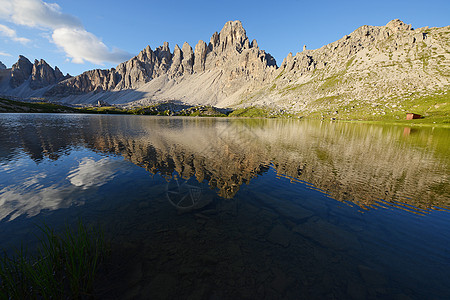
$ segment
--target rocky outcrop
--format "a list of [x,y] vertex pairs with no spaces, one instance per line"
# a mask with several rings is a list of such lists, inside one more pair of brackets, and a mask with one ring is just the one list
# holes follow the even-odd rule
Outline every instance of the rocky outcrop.
[[219,71],[225,75],[222,85],[227,85],[231,80],[241,77],[245,80],[261,79],[266,77],[266,70],[270,67],[276,67],[276,62],[272,56],[260,50],[255,42],[251,44],[240,21],[226,22],[220,33],[214,33],[209,44],[201,40],[196,44],[194,52],[188,43],[184,43],[182,48],[176,45],[172,54],[168,42],[152,51],[149,45],[137,55],[128,61],[120,64],[115,69],[88,71],[80,75],[60,83],[45,94],[49,96],[62,96],[82,94],[103,91],[118,91],[138,88],[155,79],[164,76],[169,80],[183,77],[186,81],[191,74],[199,74],[209,71]]
[[14,64],[13,64],[11,72],[10,85],[12,88],[16,88],[24,83],[30,76],[32,72],[33,66],[33,64],[25,57],[21,55],[20,54],[18,61]]
[[192,74],[193,70],[194,58],[194,53],[191,46],[186,42],[183,44],[182,51],[183,57],[182,64],[184,72],[183,75],[185,74],[190,75],[188,74]]
[[45,60],[41,59],[40,61],[36,60],[33,65],[25,56],[20,55],[18,60],[12,67],[9,82],[10,87],[14,89],[22,85],[27,81],[30,83],[26,86],[33,90],[35,90],[50,86],[70,77],[68,73],[65,77],[56,65],[54,70]]
[[0,70],[6,69],[6,65],[4,65],[0,60]]
[[194,63],[195,61],[194,68],[194,72],[200,73],[201,72],[205,71],[205,64],[208,47],[204,41],[200,40],[197,44],[195,48]]
[[40,61],[36,60],[35,61],[33,66],[31,75],[30,88],[34,90],[48,86],[56,83],[66,78],[56,65],[54,70],[49,64],[42,59]]

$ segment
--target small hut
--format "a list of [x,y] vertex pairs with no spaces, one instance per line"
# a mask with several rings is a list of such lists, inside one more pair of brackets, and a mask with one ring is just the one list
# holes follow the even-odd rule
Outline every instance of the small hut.
[[421,115],[412,113],[407,113],[406,118],[406,120],[419,119],[421,118]]

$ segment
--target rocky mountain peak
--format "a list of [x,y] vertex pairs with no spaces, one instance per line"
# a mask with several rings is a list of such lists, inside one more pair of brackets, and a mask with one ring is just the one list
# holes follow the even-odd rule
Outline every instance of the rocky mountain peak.
[[35,61],[32,67],[30,86],[31,89],[37,89],[45,87],[49,85],[54,84],[66,78],[56,66],[54,70],[45,60],[41,59],[40,61],[36,60]]
[[[155,86],[167,80],[174,80],[167,86],[175,86],[181,81],[188,82],[191,74],[210,76],[217,76],[212,81],[216,87],[215,96],[219,97],[226,93],[222,91],[226,85],[227,93],[231,94],[248,82],[260,82],[270,77],[272,73],[276,68],[276,63],[273,57],[258,48],[256,40],[250,42],[240,21],[230,21],[225,24],[220,33],[216,32],[212,35],[209,44],[201,39],[195,46],[195,51],[186,41],[181,48],[176,45],[172,54],[167,41],[152,51],[149,45],[136,56],[129,60],[118,65],[116,69],[106,70],[99,70],[95,72],[88,71],[78,76],[62,82],[45,93],[46,96],[60,96],[84,94],[89,92],[114,91],[140,88],[159,77],[165,78],[155,81]],[[146,89],[153,89],[151,83]],[[157,92],[164,90],[158,87]],[[204,75],[207,71],[211,75]],[[170,94],[170,98],[175,96]]]
[[215,47],[217,47],[219,43],[219,35],[216,30],[212,36],[210,40],[209,46],[212,51]]
[[6,65],[4,65],[0,60],[0,70],[5,69],[6,69]]
[[386,24],[386,27],[390,29],[394,32],[396,32],[406,30],[412,30],[412,28],[410,24],[408,25],[398,19],[393,19],[395,20],[392,20]]
[[194,58],[194,53],[191,46],[186,42],[183,44],[182,51],[182,57],[183,55],[182,64],[185,74],[192,74],[193,70]]
[[169,43],[164,41],[163,46],[158,47],[155,51],[156,56],[160,59],[161,64],[160,66],[163,70],[167,70],[171,61],[172,57],[172,53],[170,52]]
[[148,44],[137,56],[139,60],[144,61],[151,59],[152,53],[153,53],[150,46]]
[[201,72],[205,70],[205,63],[207,52],[209,49],[204,41],[200,40],[199,41],[195,47],[194,54],[195,54],[194,59],[194,72],[198,72],[197,73]]
[[10,85],[13,89],[19,86],[25,82],[31,74],[33,66],[33,64],[25,57],[21,55],[19,55],[19,57],[18,61],[14,64],[13,64],[11,72]]
[[241,21],[237,20],[235,21],[228,21],[224,26],[218,35],[218,38],[221,50],[224,51],[228,49],[236,47],[237,51],[244,46],[245,41],[248,41],[248,37],[246,36],[246,32],[242,25]]

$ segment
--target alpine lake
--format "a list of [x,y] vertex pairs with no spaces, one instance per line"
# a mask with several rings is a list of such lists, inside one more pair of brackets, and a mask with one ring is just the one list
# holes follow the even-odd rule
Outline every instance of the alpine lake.
[[66,114],[0,114],[0,249],[10,253],[22,246],[33,249],[39,241],[37,225],[44,223],[58,230],[79,220],[102,228],[110,247],[106,265],[98,274],[96,294],[101,299],[450,299],[450,129],[435,127],[410,127],[324,121],[279,119],[249,119]]

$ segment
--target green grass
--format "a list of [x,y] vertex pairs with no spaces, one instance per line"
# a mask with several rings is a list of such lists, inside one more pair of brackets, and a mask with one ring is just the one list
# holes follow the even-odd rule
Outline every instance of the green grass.
[[[335,118],[339,120],[346,120],[395,124],[404,125],[438,125],[450,127],[450,94],[447,89],[447,92],[441,91],[433,95],[425,96],[411,95],[407,97],[395,99],[390,99],[386,101],[379,99],[373,107],[371,103],[360,100],[355,100],[345,104],[339,104],[334,98],[330,97],[320,98],[312,103],[319,109],[310,113],[304,113],[307,118]],[[411,113],[421,114],[422,119],[406,120],[406,113]],[[338,110],[338,114],[333,113]],[[392,107],[395,103],[396,107]]]
[[129,112],[123,109],[111,106],[106,106],[104,107],[93,107],[77,108],[77,111],[75,111],[79,113],[96,114],[128,114]]
[[74,299],[91,298],[94,287],[94,283],[96,272],[105,254],[105,245],[102,231],[84,226],[80,220],[77,229],[72,229],[67,226],[63,233],[58,234],[52,229],[45,225],[40,228],[43,234],[36,255],[30,255],[22,248],[11,257],[5,254],[0,259],[0,299]]
[[77,109],[57,104],[44,102],[33,102],[33,103],[17,101],[6,99],[0,98],[0,112],[19,112],[42,113],[60,113],[73,112],[77,112]]
[[261,118],[265,118],[269,117],[269,110],[261,108],[255,107],[249,107],[247,108],[239,108],[230,113],[229,117],[249,117],[256,118],[254,117]]
[[341,72],[341,73],[328,77],[325,79],[321,81],[320,89],[325,91],[326,90],[331,90],[335,89],[337,85],[341,83],[343,76],[345,72]]
[[252,107],[244,108],[239,108],[235,110],[228,115],[230,117],[236,117],[257,118],[288,118],[299,117],[295,114],[292,114],[285,111],[271,108],[264,107],[260,107],[250,106]]

